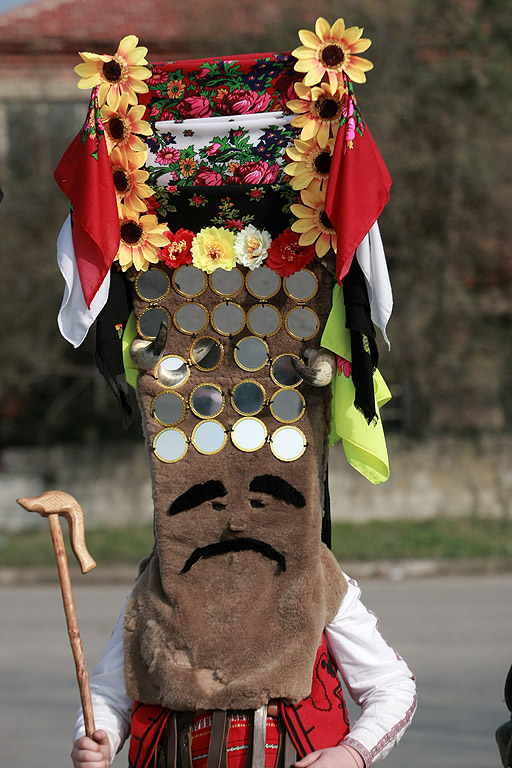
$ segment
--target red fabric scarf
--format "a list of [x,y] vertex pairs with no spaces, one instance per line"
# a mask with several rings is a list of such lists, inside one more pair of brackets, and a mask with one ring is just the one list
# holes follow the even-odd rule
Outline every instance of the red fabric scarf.
[[84,297],[88,307],[106,276],[118,251],[120,240],[119,219],[113,178],[100,119],[95,88],[90,102],[87,119],[83,127],[65,152],[54,174],[55,180],[72,204],[72,233],[76,262]]

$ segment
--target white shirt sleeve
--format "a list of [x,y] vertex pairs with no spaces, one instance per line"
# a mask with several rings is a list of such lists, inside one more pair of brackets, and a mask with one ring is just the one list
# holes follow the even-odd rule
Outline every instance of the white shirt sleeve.
[[[111,762],[129,735],[133,700],[129,698],[126,692],[124,672],[124,654],[123,629],[126,602],[109,641],[90,679],[91,696],[96,729],[105,731],[110,741]],[[77,714],[77,719],[74,730],[73,741],[85,735],[85,726],[81,708]]]
[[389,646],[380,633],[376,616],[360,602],[360,589],[355,581],[346,576],[348,584],[348,591],[333,622],[326,627],[326,636],[329,649],[351,697],[361,709],[361,714],[342,743],[353,747],[362,755],[367,768],[374,762],[383,759],[400,739],[411,721],[416,707],[416,688],[413,675],[402,658]]

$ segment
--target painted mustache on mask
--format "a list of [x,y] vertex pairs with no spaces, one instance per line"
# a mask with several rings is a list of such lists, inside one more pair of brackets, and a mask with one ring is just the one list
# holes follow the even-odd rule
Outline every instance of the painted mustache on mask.
[[193,565],[201,559],[232,552],[251,551],[255,551],[276,562],[282,572],[286,571],[286,560],[283,554],[279,552],[267,543],[260,540],[244,537],[246,538],[228,539],[220,541],[195,549],[186,562],[181,572],[183,574],[190,570]]

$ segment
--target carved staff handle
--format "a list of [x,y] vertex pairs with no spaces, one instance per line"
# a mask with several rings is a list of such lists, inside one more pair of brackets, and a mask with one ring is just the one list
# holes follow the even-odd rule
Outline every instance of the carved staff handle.
[[56,490],[46,492],[35,498],[18,498],[17,503],[27,510],[38,513],[48,518],[57,565],[69,637],[75,664],[87,736],[91,737],[96,730],[94,720],[89,681],[73,596],[68,564],[59,516],[65,517],[69,522],[71,546],[80,564],[82,573],[86,573],[97,565],[86,549],[83,512],[77,501],[70,495],[61,491]]

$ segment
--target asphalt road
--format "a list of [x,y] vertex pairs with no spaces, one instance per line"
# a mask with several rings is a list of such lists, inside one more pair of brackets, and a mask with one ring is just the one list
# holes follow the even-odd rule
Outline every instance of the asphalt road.
[[[385,762],[388,768],[492,768],[500,765],[494,734],[496,727],[509,718],[503,700],[504,680],[512,659],[511,618],[512,575],[499,576],[414,579],[397,582],[382,580],[361,580],[364,602],[379,615],[381,631],[391,644],[398,649],[416,674],[419,691],[419,708],[412,725],[401,743]],[[0,768],[65,768],[71,765],[69,757],[75,712],[79,702],[72,658],[58,585],[0,587]],[[91,670],[99,657],[130,586],[86,586],[86,575],[74,588],[78,614],[88,665]],[[119,768],[127,764],[126,749],[113,762]]]

